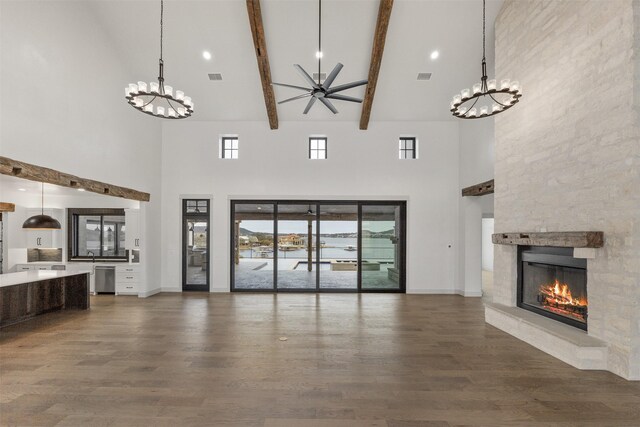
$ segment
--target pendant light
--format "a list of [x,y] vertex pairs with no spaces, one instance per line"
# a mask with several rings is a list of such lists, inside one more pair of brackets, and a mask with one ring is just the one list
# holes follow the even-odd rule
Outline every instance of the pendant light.
[[473,85],[471,90],[467,88],[454,96],[450,106],[450,110],[454,116],[463,119],[474,119],[487,117],[495,115],[507,110],[517,103],[522,96],[522,91],[519,82],[506,79],[501,80],[499,85],[496,79],[488,80],[486,68],[485,47],[485,42],[486,0],[483,0],[483,44],[482,73],[481,82]]
[[170,119],[181,119],[189,117],[193,114],[194,109],[194,104],[189,96],[185,96],[184,92],[178,90],[174,91],[172,87],[164,84],[163,64],[163,0],[161,0],[160,27],[160,48],[159,71],[158,82],[150,82],[147,86],[147,83],[142,81],[130,84],[125,88],[125,97],[130,105],[142,112],[156,117]]
[[25,229],[48,230],[61,230],[61,224],[56,219],[44,214],[44,183],[42,183],[41,200],[41,214],[30,217],[24,222],[22,228]]

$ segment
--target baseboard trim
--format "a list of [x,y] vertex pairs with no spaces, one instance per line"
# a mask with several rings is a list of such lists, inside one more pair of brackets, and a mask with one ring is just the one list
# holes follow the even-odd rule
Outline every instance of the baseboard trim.
[[452,289],[409,289],[405,292],[408,294],[444,294],[449,295],[454,294],[458,294],[460,293],[456,290]]
[[162,292],[182,292],[182,288],[178,287],[163,287],[159,290]]

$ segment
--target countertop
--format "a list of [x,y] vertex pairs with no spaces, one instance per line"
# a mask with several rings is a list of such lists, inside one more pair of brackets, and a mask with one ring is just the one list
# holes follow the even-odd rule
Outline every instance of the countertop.
[[63,270],[40,270],[36,271],[29,271],[12,273],[0,274],[0,287],[10,286],[41,281],[78,275],[83,274],[90,274],[90,270],[75,271],[75,272]]

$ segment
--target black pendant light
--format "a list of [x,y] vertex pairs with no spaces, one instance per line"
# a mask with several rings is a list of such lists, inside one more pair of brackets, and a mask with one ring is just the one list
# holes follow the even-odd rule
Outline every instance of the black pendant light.
[[41,214],[30,217],[24,222],[22,228],[25,229],[50,230],[61,230],[61,224],[56,219],[44,214],[44,183],[42,183],[41,202]]

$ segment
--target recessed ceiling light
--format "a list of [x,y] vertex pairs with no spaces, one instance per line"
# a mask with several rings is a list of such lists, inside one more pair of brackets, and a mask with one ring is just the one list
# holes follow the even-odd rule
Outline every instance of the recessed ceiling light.
[[323,57],[323,53],[324,52],[318,51],[316,53],[316,58],[319,59]]
[[432,60],[436,60],[439,56],[439,52],[438,50],[434,50],[430,55],[430,57]]
[[77,191],[83,192],[86,190],[83,188],[78,188]]
[[205,60],[211,60],[212,58],[212,54],[208,51],[204,51],[203,50],[202,55]]
[[28,191],[24,188],[19,188],[18,191],[22,191],[23,192]]

